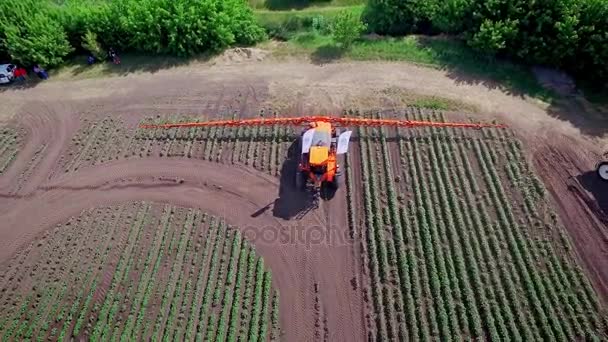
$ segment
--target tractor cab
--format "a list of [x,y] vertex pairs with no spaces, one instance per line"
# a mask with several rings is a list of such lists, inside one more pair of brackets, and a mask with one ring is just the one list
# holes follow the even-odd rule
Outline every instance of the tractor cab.
[[343,139],[342,144],[347,146],[342,147],[343,152],[338,148],[339,142],[338,132],[329,122],[310,122],[310,127],[302,134],[301,147],[301,160],[298,169],[298,174],[296,177],[296,183],[298,187],[305,184],[310,184],[314,189],[319,189],[325,184],[337,188],[340,174],[336,155],[346,153],[350,131]]
[[[326,164],[330,155],[332,137],[331,136],[331,127],[325,127],[321,128],[311,128],[312,132],[312,139],[308,154],[309,160],[309,164],[312,166],[321,166]],[[330,124],[325,124],[328,126]]]

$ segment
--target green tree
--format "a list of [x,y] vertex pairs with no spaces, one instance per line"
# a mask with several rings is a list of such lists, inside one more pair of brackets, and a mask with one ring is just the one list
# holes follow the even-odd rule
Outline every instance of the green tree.
[[467,30],[469,42],[472,46],[485,51],[499,51],[531,63],[538,63],[561,66],[564,59],[575,55],[579,37],[577,33],[580,14],[580,4],[582,0],[564,0],[542,1],[514,0],[474,0],[472,19]]
[[130,36],[129,41],[129,47],[141,51],[159,53],[167,53],[182,56],[187,56],[206,51],[218,51],[236,43],[245,44],[251,44],[264,38],[264,31],[255,23],[251,9],[243,2],[239,0],[128,0],[113,2],[114,12],[119,14],[118,21],[122,32],[128,32]]
[[82,38],[82,47],[91,53],[95,57],[99,59],[104,57],[104,51],[98,41],[97,34],[87,30],[85,34]]
[[61,63],[64,57],[74,50],[70,45],[63,27],[43,14],[39,13],[33,15],[19,25],[6,25],[4,28],[6,36],[5,41],[8,51],[12,58],[17,62],[25,65],[38,64],[49,67],[55,66]]
[[463,32],[472,13],[472,4],[473,0],[445,0],[437,3],[437,7],[430,7],[434,9],[433,15],[429,18],[434,31],[457,34]]
[[569,68],[583,74],[589,78],[605,84],[608,79],[608,2],[604,0],[584,0],[581,10],[580,25],[581,27],[578,32],[580,36],[579,46],[577,55],[569,60],[567,64]]
[[333,34],[334,40],[340,44],[344,48],[350,47],[355,40],[359,38],[362,32],[366,29],[367,25],[362,22],[360,17],[351,11],[345,10],[337,14],[333,28]]
[[472,36],[469,40],[469,44],[478,50],[494,54],[502,51],[507,48],[507,43],[511,41],[517,32],[517,21],[493,21],[486,19],[481,24],[479,28]]
[[439,0],[369,0],[363,15],[364,20],[369,26],[370,30],[379,34],[399,35],[417,32],[432,32],[432,20],[439,7]]

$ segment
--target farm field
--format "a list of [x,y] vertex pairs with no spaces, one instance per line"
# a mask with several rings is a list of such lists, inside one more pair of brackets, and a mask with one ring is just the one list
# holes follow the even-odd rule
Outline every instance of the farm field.
[[264,340],[278,337],[280,327],[271,319],[278,316],[279,293],[272,289],[272,275],[251,244],[242,238],[241,233],[220,219],[197,210],[145,202],[134,202],[111,207],[89,209],[46,232],[41,239],[35,241],[12,259],[8,268],[3,271],[0,328],[3,340],[58,340],[85,338],[89,340],[213,340]]
[[[507,129],[485,129],[481,131],[436,128],[397,130],[360,128],[357,152],[349,154],[348,168],[351,211],[355,234],[360,234],[370,275],[369,293],[376,317],[370,324],[379,340],[483,339],[498,340],[555,340],[602,339],[607,328],[606,313],[587,278],[576,264],[564,229],[548,201],[546,189],[525,160],[520,141]],[[418,120],[446,121],[444,114],[433,111],[411,109],[403,112],[389,112],[383,115]],[[351,189],[363,189],[363,196],[359,196]]]
[[[25,90],[23,96],[48,96],[65,91],[72,96],[43,104],[33,101],[8,122],[15,156],[0,178],[0,340],[61,340],[72,337],[93,340],[315,340],[319,341],[444,340],[605,340],[608,336],[606,239],[606,208],[594,189],[605,189],[585,173],[578,178],[563,176],[585,168],[593,156],[574,141],[557,135],[553,142],[528,139],[507,116],[486,116],[391,105],[375,110],[336,110],[347,96],[331,92],[332,86],[284,98],[295,101],[292,107],[279,110],[272,107],[280,84],[265,85],[265,79],[248,79],[243,87],[238,67],[209,72],[199,82],[196,75],[156,75],[81,81]],[[297,153],[293,143],[302,128],[277,126],[240,128],[140,129],[139,124],[253,117],[329,114],[345,116],[444,121],[507,122],[510,129],[380,128],[355,127],[348,154],[341,161],[346,180],[333,199],[312,206],[292,185]],[[352,83],[352,73],[330,68],[326,72]],[[102,82],[94,91],[111,95],[91,95],[82,88]],[[235,82],[214,82],[235,71]],[[322,105],[307,102],[320,97]],[[335,86],[341,92],[355,91]]]

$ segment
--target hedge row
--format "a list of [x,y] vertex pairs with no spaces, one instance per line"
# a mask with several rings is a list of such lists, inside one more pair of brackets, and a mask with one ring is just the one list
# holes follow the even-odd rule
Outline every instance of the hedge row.
[[112,47],[122,50],[129,50],[148,53],[160,53],[181,56],[187,56],[208,51],[217,51],[235,44],[248,45],[264,39],[265,31],[257,25],[251,9],[246,2],[239,0],[111,0],[103,1],[81,0],[65,0],[62,4],[49,0],[21,0],[16,2],[0,2],[0,55],[8,55],[16,62],[27,65],[38,63],[44,66],[53,66],[61,63],[66,56],[75,51],[84,50],[83,43],[90,50],[91,46]]
[[511,57],[532,64],[542,64],[565,69],[580,74],[589,74],[597,77],[597,81],[608,80],[608,27],[608,0],[564,0],[542,1],[516,0],[370,0],[364,14],[364,20],[368,23],[370,30],[380,34],[399,35],[413,33],[422,33],[433,34],[440,33],[461,34],[471,47],[484,52]]

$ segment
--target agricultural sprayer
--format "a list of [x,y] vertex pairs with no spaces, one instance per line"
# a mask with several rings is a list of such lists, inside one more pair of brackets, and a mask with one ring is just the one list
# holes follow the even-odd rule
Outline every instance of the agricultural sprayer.
[[306,117],[278,118],[263,118],[236,120],[222,120],[203,122],[155,124],[146,124],[141,126],[142,128],[155,129],[183,128],[221,126],[235,127],[242,126],[255,126],[292,125],[305,127],[299,137],[297,142],[300,153],[299,161],[295,175],[294,184],[297,189],[310,191],[317,197],[323,188],[334,190],[340,186],[342,174],[338,161],[338,156],[347,153],[352,132],[351,130],[341,130],[346,127],[359,126],[377,127],[382,126],[402,127],[406,128],[419,127],[485,128],[503,128],[507,126],[495,124],[456,123],[385,119],[377,119],[319,116],[310,116]]

